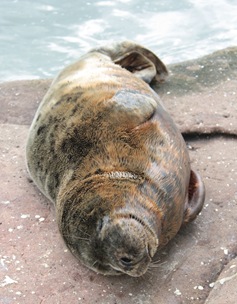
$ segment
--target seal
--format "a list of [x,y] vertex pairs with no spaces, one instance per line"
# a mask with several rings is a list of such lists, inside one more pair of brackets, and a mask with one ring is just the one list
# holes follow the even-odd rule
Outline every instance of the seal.
[[148,84],[154,81],[163,82],[168,74],[166,67],[158,57],[147,49],[132,42],[125,41],[90,51],[60,73],[52,83],[37,111],[31,126],[26,148],[27,166],[33,180],[39,188],[55,205],[59,230],[70,251],[85,265],[97,272],[109,275],[126,274],[135,277],[143,275],[147,270],[157,250],[166,245],[177,233],[182,225],[195,219],[202,208],[205,194],[204,185],[198,173],[191,170],[189,156],[183,137],[157,95]]

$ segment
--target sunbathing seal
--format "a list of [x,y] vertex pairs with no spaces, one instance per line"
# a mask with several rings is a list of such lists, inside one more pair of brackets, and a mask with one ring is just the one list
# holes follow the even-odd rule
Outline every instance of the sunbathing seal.
[[199,175],[190,169],[190,160],[184,140],[172,119],[163,106],[158,96],[148,85],[152,80],[163,82],[167,74],[167,68],[153,53],[141,46],[130,42],[125,42],[92,50],[73,64],[65,68],[53,82],[37,111],[31,127],[27,144],[27,164],[32,179],[39,188],[55,205],[60,233],[71,252],[86,265],[97,272],[110,275],[125,274],[135,277],[143,275],[147,270],[155,253],[177,234],[182,224],[192,221],[202,208],[204,200],[204,185]]

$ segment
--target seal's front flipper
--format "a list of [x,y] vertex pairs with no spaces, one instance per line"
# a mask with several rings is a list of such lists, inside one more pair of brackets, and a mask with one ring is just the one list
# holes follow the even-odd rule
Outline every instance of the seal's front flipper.
[[195,171],[191,170],[189,186],[188,195],[188,199],[185,205],[184,215],[183,224],[193,221],[200,212],[202,209],[204,203],[205,197],[205,187],[203,182],[199,174]]

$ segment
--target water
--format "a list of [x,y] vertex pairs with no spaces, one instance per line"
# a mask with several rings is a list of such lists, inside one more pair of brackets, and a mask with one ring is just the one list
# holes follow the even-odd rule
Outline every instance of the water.
[[113,41],[128,39],[136,41],[153,50],[166,64],[196,58],[222,48],[237,45],[237,0],[151,0],[147,1],[137,0],[86,1],[82,0],[0,0],[0,81],[23,79],[45,78],[52,77],[67,64],[75,60],[90,48]]

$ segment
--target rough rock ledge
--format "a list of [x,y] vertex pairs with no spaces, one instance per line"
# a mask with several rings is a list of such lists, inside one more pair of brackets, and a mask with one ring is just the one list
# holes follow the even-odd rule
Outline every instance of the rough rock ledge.
[[202,175],[205,181],[207,194],[204,209],[196,221],[183,229],[165,249],[157,255],[157,264],[143,277],[134,279],[129,277],[105,277],[98,275],[82,266],[67,250],[59,234],[55,219],[54,208],[28,180],[25,165],[24,152],[27,133],[36,108],[49,86],[51,80],[41,80],[19,81],[0,84],[0,122],[1,126],[0,139],[0,189],[0,304],[21,303],[61,303],[138,304],[173,304],[184,303],[233,304],[237,303],[237,151],[237,46],[219,51],[199,59],[169,66],[170,76],[167,82],[161,86],[153,85],[183,133],[189,147],[192,164]]

